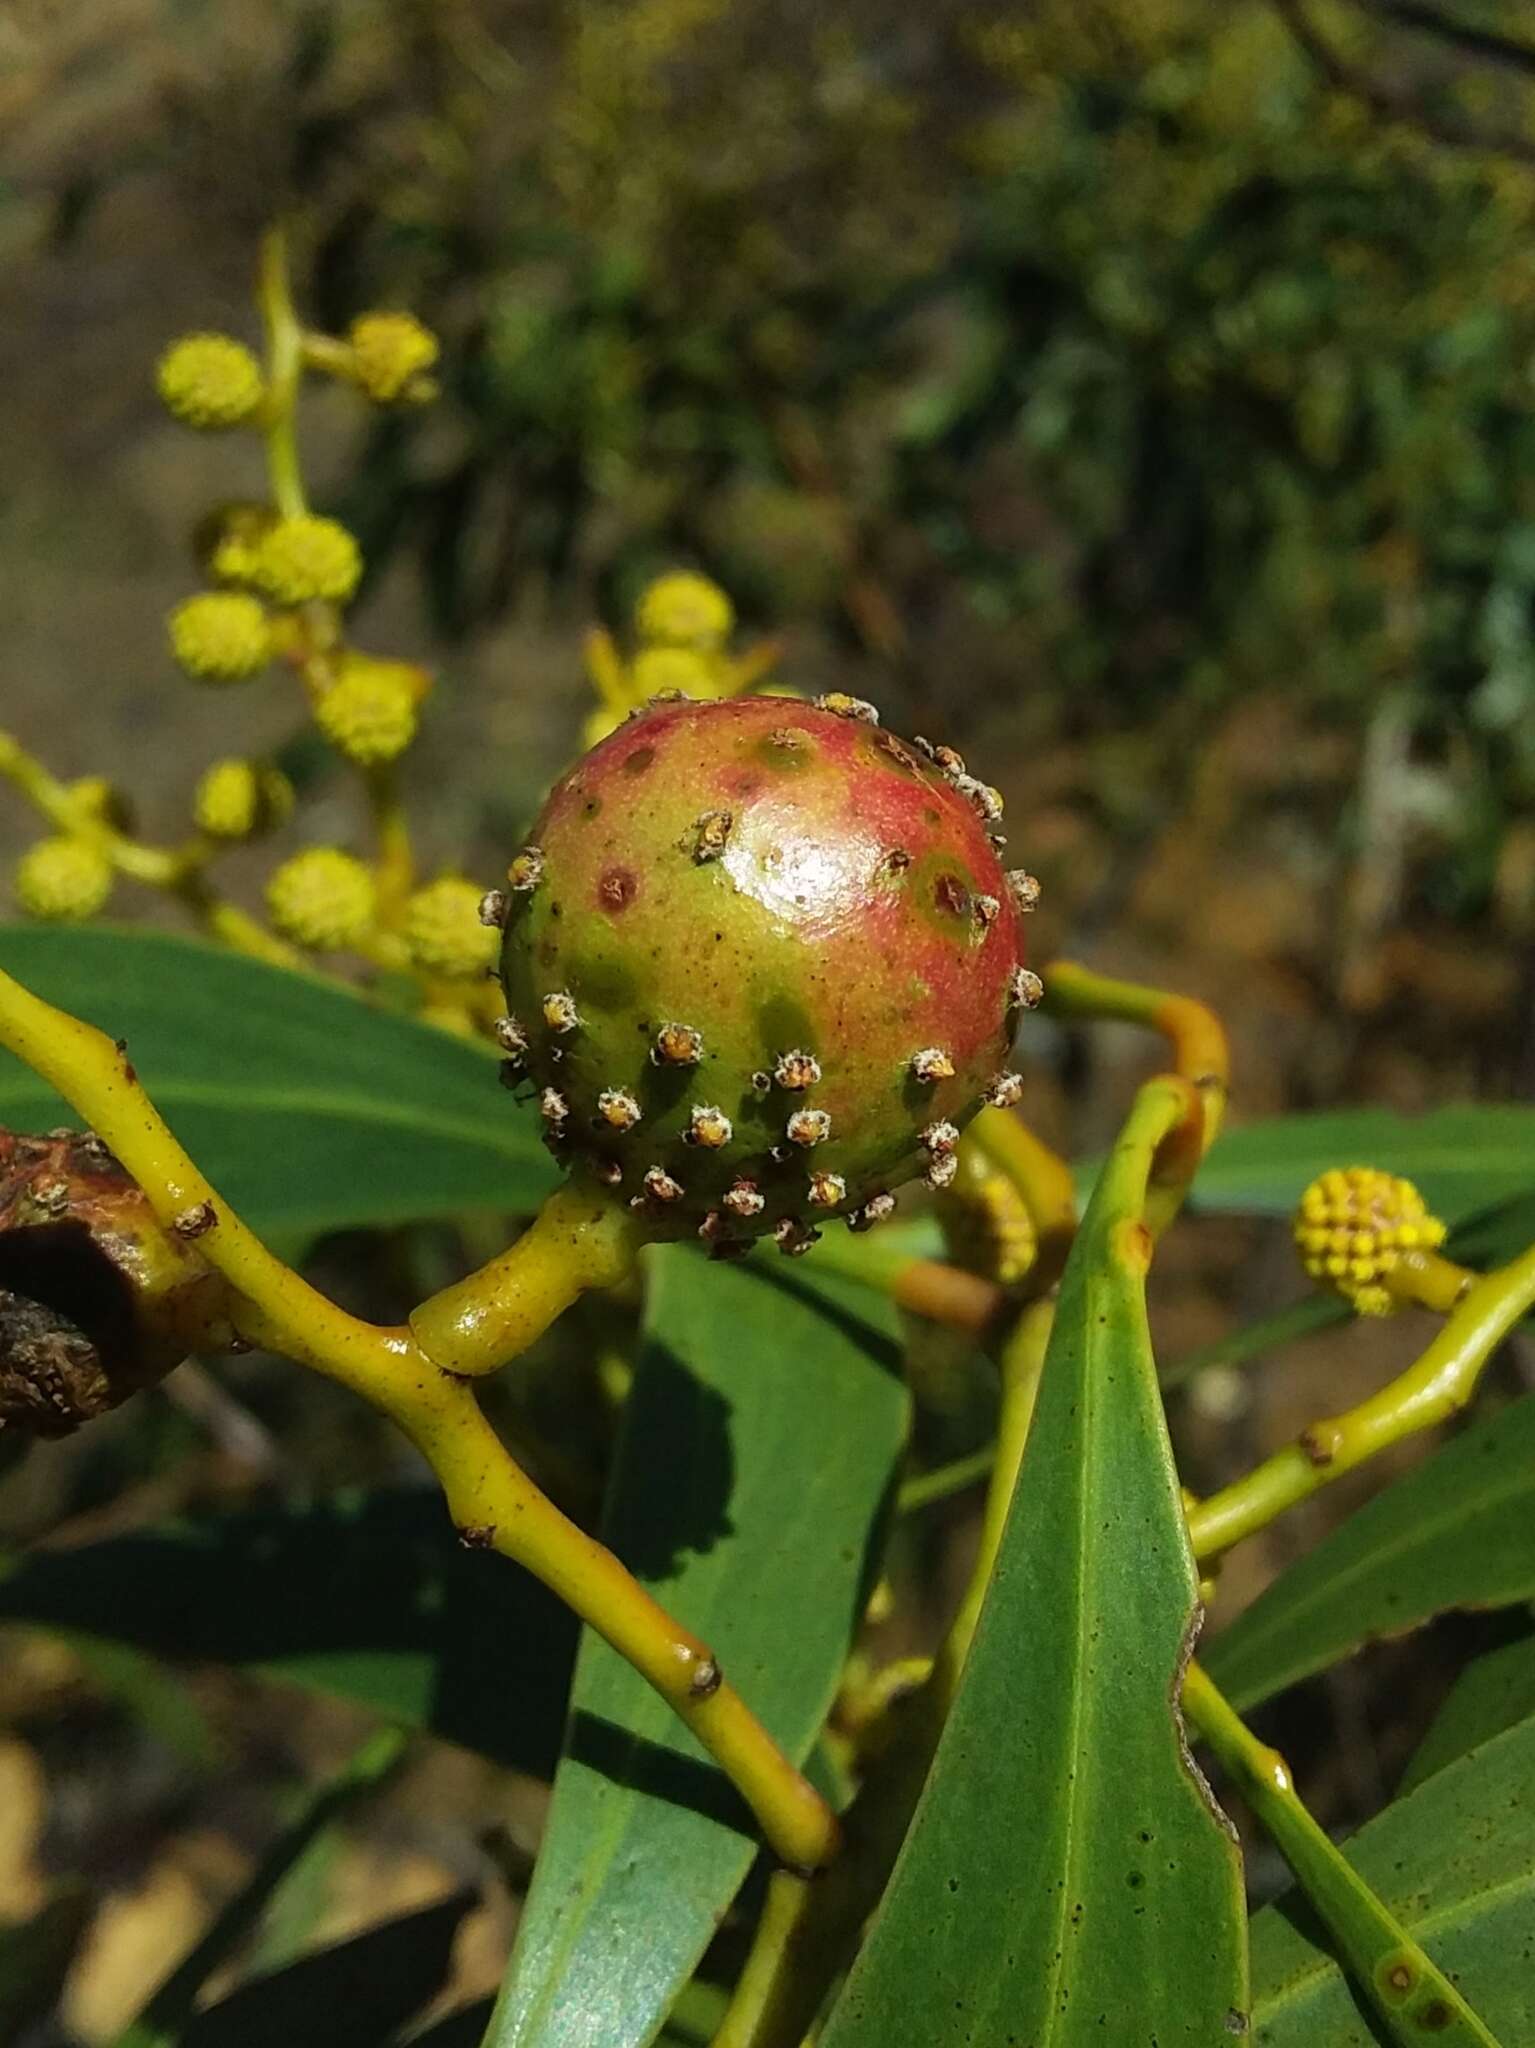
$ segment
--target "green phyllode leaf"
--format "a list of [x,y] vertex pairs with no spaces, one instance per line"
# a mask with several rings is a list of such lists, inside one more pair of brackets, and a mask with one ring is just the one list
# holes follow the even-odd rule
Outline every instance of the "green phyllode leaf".
[[[606,1538],[671,1612],[713,1647],[727,1675],[795,1761],[806,1758],[831,1704],[869,1589],[873,1533],[896,1477],[906,1430],[906,1391],[895,1374],[892,1312],[852,1285],[748,1267],[707,1266],[682,1247],[652,1253],[644,1339],[609,1497]],[[698,1963],[757,1852],[750,1821],[723,1777],[651,1690],[600,1640],[588,1633],[579,1654],[570,1721],[542,1850],[488,2043],[495,2048],[634,2048],[651,2042]]]
[[1416,1117],[1378,1108],[1286,1116],[1227,1131],[1217,1142],[1198,1177],[1192,1201],[1199,1210],[1288,1214],[1310,1181],[1330,1167],[1360,1164],[1377,1166],[1414,1180],[1433,1211],[1453,1222],[1500,1199],[1529,1192],[1535,1179],[1535,1109],[1526,1104],[1474,1104],[1441,1108]]
[[31,1622],[100,1642],[128,1644],[169,1657],[224,1662],[360,1702],[401,1725],[420,1727],[534,1774],[549,1775],[557,1753],[576,1635],[574,1620],[552,1594],[506,1560],[462,1548],[435,1492],[395,1490],[206,1519],[31,1555],[0,1574],[0,1620]]
[[1379,1636],[1401,1633],[1450,1608],[1500,1606],[1535,1597],[1535,1395],[1473,1424],[1343,1522],[1271,1584],[1210,1646],[1203,1660],[1211,1676],[1238,1709],[1249,1708]]
[[1515,1637],[1471,1661],[1458,1677],[1404,1774],[1399,1794],[1414,1790],[1432,1775],[1523,1720],[1535,1718],[1535,1623],[1526,1618]]
[[[1441,1770],[1360,1830],[1346,1845],[1348,1862],[1448,1976],[1505,2048],[1521,2048],[1535,2039],[1535,1718],[1530,1718]],[[1252,1924],[1255,2048],[1376,2048],[1381,2039],[1304,1904],[1293,1893],[1256,1915]],[[1431,2028],[1423,2042],[1457,2036]]]
[[1196,1610],[1196,1582],[1156,1385],[1144,1300],[1145,1234],[1139,1223],[1153,1147],[1167,1123],[1166,1092],[1155,1082],[1143,1094],[1101,1177],[1068,1265],[1012,1514],[952,1712],[885,1900],[822,2037],[821,2048],[883,2048],[908,2040],[929,2048],[1090,2048],[1130,2042],[1208,2048],[1243,2031],[1247,2006],[1242,1863],[1233,1835],[1190,1766],[1172,1704]]
[[[340,1227],[402,1223],[487,1209],[530,1211],[556,1179],[530,1118],[499,1086],[488,1051],[402,1015],[375,1009],[346,988],[179,937],[139,930],[0,927],[0,965],[39,995],[122,1039],[154,1104],[214,1183],[257,1230],[299,1239]],[[0,1052],[0,1126],[36,1131],[73,1120],[65,1105],[19,1062]]]

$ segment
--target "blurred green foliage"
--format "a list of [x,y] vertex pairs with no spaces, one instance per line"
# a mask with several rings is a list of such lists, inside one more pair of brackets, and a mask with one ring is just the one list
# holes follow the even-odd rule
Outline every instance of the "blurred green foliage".
[[[1230,693],[1277,683],[1350,720],[1389,704],[1465,900],[1485,892],[1510,810],[1535,797],[1535,427],[1535,66],[1482,30],[1524,21],[1535,46],[1535,9],[1444,0],[1450,34],[1422,27],[1427,10],[1344,0],[1067,0],[915,10],[898,0],[851,0],[828,13],[801,0],[449,0],[439,6],[289,0],[253,35],[204,1],[176,7],[176,53],[156,81],[154,150],[216,210],[253,221],[286,196],[310,226],[323,317],[387,295],[419,305],[446,334],[453,404],[443,420],[381,424],[347,510],[374,558],[407,541],[421,550],[439,628],[467,632],[524,595],[577,574],[618,610],[658,565],[696,559],[760,615],[830,618],[903,678],[916,704],[974,728],[997,697],[1026,725],[1031,691],[1081,730],[1176,712],[1185,733]],[[65,226],[147,146],[119,109],[114,145],[75,128],[60,153],[58,220]]]

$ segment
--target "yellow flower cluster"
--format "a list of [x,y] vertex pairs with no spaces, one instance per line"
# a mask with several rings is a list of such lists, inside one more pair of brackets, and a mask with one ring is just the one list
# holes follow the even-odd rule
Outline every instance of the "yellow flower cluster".
[[1295,1215],[1294,1238],[1307,1274],[1344,1296],[1359,1314],[1384,1316],[1398,1305],[1385,1281],[1405,1253],[1437,1249],[1446,1236],[1446,1224],[1430,1214],[1422,1196],[1410,1181],[1373,1168],[1355,1167],[1326,1171],[1305,1190]]
[[630,712],[657,695],[675,694],[695,699],[721,699],[744,693],[764,678],[775,650],[763,646],[733,657],[726,648],[735,624],[735,610],[727,594],[709,579],[694,572],[674,571],[657,578],[642,592],[633,615],[637,651],[625,662],[610,634],[596,632],[588,642],[588,670],[601,702],[588,716],[583,729],[583,743],[590,748],[615,729]]
[[414,893],[407,904],[403,934],[412,962],[423,971],[453,980],[469,980],[479,976],[494,963],[499,934],[485,925],[479,914],[484,891],[475,884],[458,876],[443,876]]
[[343,660],[341,674],[315,705],[315,720],[324,734],[338,750],[360,765],[372,766],[394,759],[410,745],[417,727],[418,672],[407,663],[384,661],[349,652]]
[[197,594],[173,609],[167,622],[172,653],[178,664],[194,678],[208,682],[230,682],[253,676],[266,666],[273,650],[266,611],[257,598],[240,591],[214,591]]
[[14,882],[16,898],[23,911],[36,919],[57,922],[83,922],[101,911],[111,894],[114,877],[111,863],[101,851],[82,839],[62,835],[38,841],[20,860]]
[[334,518],[305,514],[275,520],[260,536],[251,552],[250,579],[275,603],[289,607],[320,600],[343,605],[353,596],[362,573],[362,556],[354,536]]
[[376,894],[373,876],[365,863],[333,847],[308,848],[285,862],[269,878],[266,902],[273,924],[280,933],[302,947],[316,951],[338,951],[356,946],[369,934],[376,914]]
[[205,430],[228,429],[248,422],[260,407],[265,392],[261,367],[252,351],[234,338],[215,333],[185,335],[163,353],[157,366],[156,383],[160,397],[174,417],[188,425]]
[[670,572],[653,581],[640,597],[635,616],[635,631],[645,647],[690,649],[717,654],[728,640],[735,623],[734,608],[728,595],[708,578],[689,572]]
[[295,794],[287,778],[271,766],[239,758],[227,758],[212,763],[198,783],[193,802],[194,820],[200,831],[212,838],[237,842],[275,828],[291,814]]
[[352,372],[359,386],[374,403],[419,402],[434,396],[435,387],[427,374],[435,364],[440,352],[437,338],[411,314],[397,312],[369,312],[353,321],[348,331]]

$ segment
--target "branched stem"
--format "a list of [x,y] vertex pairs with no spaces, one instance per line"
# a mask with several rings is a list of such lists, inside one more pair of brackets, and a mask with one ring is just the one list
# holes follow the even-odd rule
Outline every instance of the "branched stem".
[[1167,1041],[1173,1057],[1173,1071],[1191,1083],[1200,1099],[1204,1123],[1202,1149],[1206,1151],[1220,1130],[1229,1088],[1230,1062],[1226,1033],[1216,1013],[1193,998],[1101,976],[1074,962],[1059,961],[1042,970],[1045,992],[1041,1008],[1048,1014],[1070,1020],[1119,1020],[1157,1030]]
[[633,1241],[595,1213],[590,1193],[561,1190],[525,1237],[471,1279],[423,1304],[420,1328],[375,1326],[345,1313],[274,1256],[220,1196],[173,1136],[137,1081],[126,1050],[92,1027],[47,1004],[0,971],[0,1041],[62,1094],[117,1155],[167,1230],[191,1227],[199,1250],[243,1298],[232,1315],[241,1337],[278,1350],[346,1386],[397,1423],[433,1467],[464,1540],[499,1550],[547,1583],[650,1682],[727,1772],[758,1819],[773,1852],[788,1865],[812,1870],[831,1860],[839,1840],[836,1819],[723,1678],[709,1648],[673,1621],[611,1553],[562,1514],[517,1466],[484,1417],[464,1371],[483,1371],[538,1333],[595,1275],[614,1275],[633,1254]]
[[1535,1303],[1535,1250],[1534,1246],[1506,1266],[1473,1282],[1421,1358],[1403,1374],[1354,1409],[1309,1425],[1299,1439],[1190,1511],[1189,1526],[1196,1557],[1204,1563],[1217,1557],[1291,1507],[1388,1446],[1448,1419],[1468,1405],[1492,1353]]

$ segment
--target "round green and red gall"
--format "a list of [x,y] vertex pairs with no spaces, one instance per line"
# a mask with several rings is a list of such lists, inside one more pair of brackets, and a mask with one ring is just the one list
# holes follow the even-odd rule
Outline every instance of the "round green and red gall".
[[934,1186],[951,1177],[959,1130],[983,1101],[1017,1099],[1008,1064],[1018,1010],[1038,1000],[1039,984],[1024,966],[1021,920],[1038,896],[1032,877],[1004,871],[995,830],[1001,800],[950,752],[893,737],[858,700],[761,698],[652,703],[582,759],[554,789],[486,914],[506,923],[501,972],[510,1014],[500,1033],[513,1081],[526,1080],[556,1155],[585,1164],[637,1206],[658,1235],[699,1233],[721,1250],[771,1232],[788,1251],[813,1242],[814,1224],[838,1214],[857,1227],[889,1213],[888,1189],[922,1171]]

